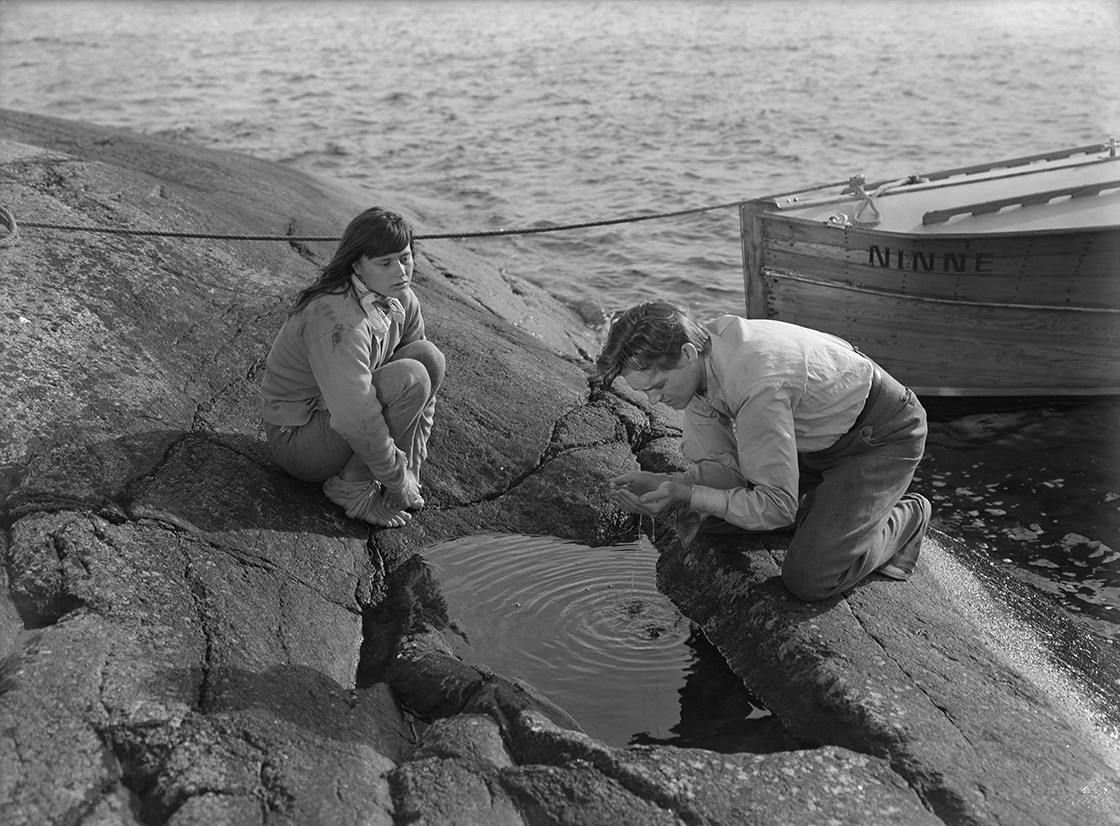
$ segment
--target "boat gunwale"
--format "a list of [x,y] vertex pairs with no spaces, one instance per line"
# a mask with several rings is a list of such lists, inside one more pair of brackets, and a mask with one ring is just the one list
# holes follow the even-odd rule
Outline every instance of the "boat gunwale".
[[987,163],[932,172],[922,176],[932,180],[1001,169],[1009,169],[1039,162],[1049,162],[1069,159],[1082,154],[1087,158],[1092,155],[1104,152],[1109,153],[1104,160],[1118,157],[1116,153],[1116,139],[1112,138],[1105,142],[1098,143],[996,161]]
[[[1065,163],[1025,165],[1009,161],[976,168],[972,171],[953,170],[921,174],[914,174],[901,178],[890,178],[863,185],[864,191],[878,198],[943,190],[959,186],[974,185],[1072,169],[1080,169],[1120,161],[1120,155],[1108,154],[1102,157],[1089,156]],[[822,195],[818,197],[804,200],[798,198],[801,192],[792,195],[762,196],[749,202],[765,207],[767,212],[785,213],[837,203],[857,202],[867,196],[847,190]],[[848,187],[863,176],[857,175],[849,179]],[[1099,151],[1108,151],[1108,144],[1103,144]],[[829,184],[819,189],[833,188],[838,184]],[[1051,160],[1068,160],[1072,155]],[[877,189],[889,187],[876,194]],[[888,185],[899,181],[894,187]]]
[[1014,397],[1041,398],[1045,399],[1066,397],[1101,398],[1120,396],[1120,387],[1053,387],[1044,389],[1029,387],[995,388],[991,387],[965,388],[944,386],[906,385],[919,397],[946,399],[974,399]]
[[880,229],[876,227],[855,225],[847,226],[830,224],[826,221],[775,211],[764,210],[759,215],[759,219],[791,222],[830,231],[842,231],[846,234],[862,232],[877,236],[929,241],[934,239],[941,240],[963,240],[974,239],[979,236],[989,236],[1014,240],[1018,238],[1036,238],[1044,236],[1061,236],[1066,237],[1084,234],[1115,233],[1120,234],[1120,224],[1102,224],[1061,229],[1007,230],[940,232],[935,231],[913,232]]

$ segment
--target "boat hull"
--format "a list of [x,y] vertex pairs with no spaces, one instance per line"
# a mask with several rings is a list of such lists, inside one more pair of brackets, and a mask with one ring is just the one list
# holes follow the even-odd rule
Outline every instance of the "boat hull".
[[842,225],[775,209],[764,201],[741,206],[747,317],[781,319],[834,334],[850,341],[922,397],[1099,396],[1120,394],[1120,227],[1111,226],[1016,232],[972,233],[958,231],[885,232],[869,226]]

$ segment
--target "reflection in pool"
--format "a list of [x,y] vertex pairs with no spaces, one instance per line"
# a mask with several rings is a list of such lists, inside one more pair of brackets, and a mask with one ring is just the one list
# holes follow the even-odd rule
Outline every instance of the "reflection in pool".
[[655,585],[656,550],[647,540],[620,546],[591,548],[553,538],[503,534],[474,536],[435,544],[423,551],[445,597],[450,624],[444,633],[464,662],[484,665],[506,676],[523,680],[575,717],[588,734],[609,745],[655,743],[733,751],[769,751],[795,747],[777,721],[745,688],[718,654]]

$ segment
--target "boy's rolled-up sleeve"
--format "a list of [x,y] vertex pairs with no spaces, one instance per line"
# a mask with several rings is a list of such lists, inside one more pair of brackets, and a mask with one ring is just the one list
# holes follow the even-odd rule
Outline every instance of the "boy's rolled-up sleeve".
[[[747,530],[765,531],[781,529],[793,523],[797,511],[799,474],[791,395],[784,386],[776,384],[756,388],[735,407],[733,426],[730,420],[699,414],[691,409],[686,412],[682,453],[695,465],[678,478],[693,485],[690,509],[696,512],[713,515]],[[729,488],[705,485],[706,468],[712,461],[737,470],[745,484]]]

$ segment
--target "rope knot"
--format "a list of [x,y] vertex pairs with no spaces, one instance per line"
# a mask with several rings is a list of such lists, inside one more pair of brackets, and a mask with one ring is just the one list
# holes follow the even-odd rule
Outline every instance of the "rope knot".
[[19,241],[18,225],[14,216],[7,208],[0,206],[0,248],[15,246]]

